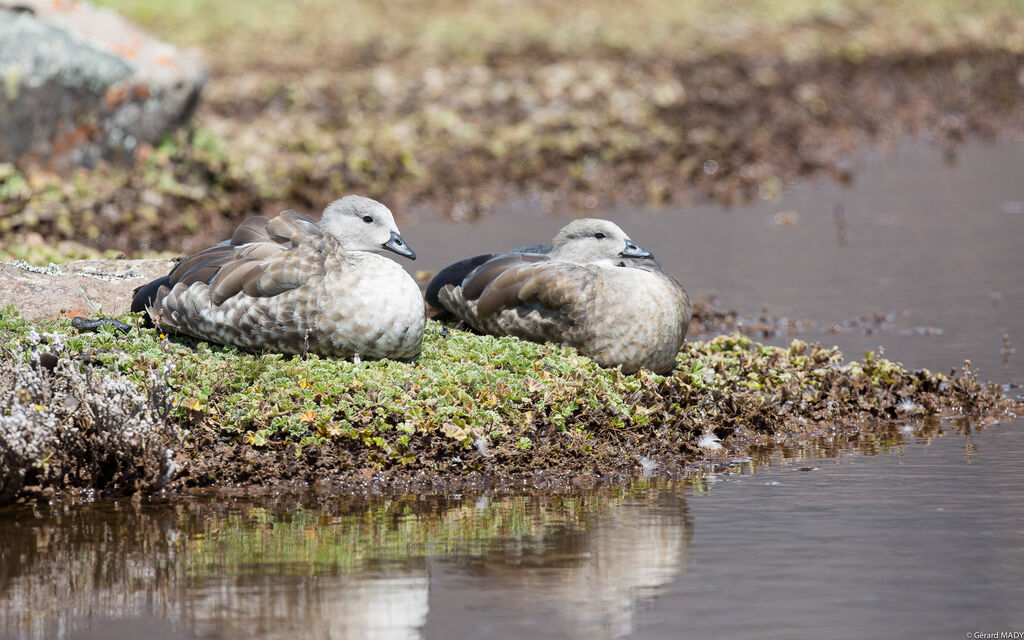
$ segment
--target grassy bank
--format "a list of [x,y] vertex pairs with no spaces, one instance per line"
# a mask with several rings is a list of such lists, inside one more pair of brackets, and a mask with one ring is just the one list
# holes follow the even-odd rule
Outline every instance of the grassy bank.
[[642,371],[632,377],[601,368],[569,349],[505,338],[481,337],[428,322],[421,358],[416,363],[362,362],[240,353],[233,348],[169,338],[140,327],[136,317],[123,318],[135,327],[125,336],[109,328],[78,334],[65,320],[31,325],[7,310],[0,318],[4,398],[1,491],[9,500],[69,487],[129,491],[166,487],[303,484],[350,486],[384,478],[388,482],[447,483],[481,475],[507,479],[538,471],[574,476],[680,470],[694,459],[748,456],[773,443],[816,434],[853,432],[866,421],[922,418],[946,411],[977,415],[1003,405],[998,388],[980,386],[971,376],[913,372],[869,353],[860,361],[845,362],[839,351],[796,341],[788,348],[767,347],[738,334],[685,345],[672,376],[659,376]]
[[732,3],[657,0],[629,3],[589,0],[585,3],[460,1],[390,3],[316,0],[294,3],[192,0],[165,6],[137,0],[104,0],[170,42],[204,50],[212,72],[192,129],[143,149],[136,168],[104,168],[67,179],[0,164],[0,233],[8,234],[0,253],[45,262],[60,241],[63,253],[193,251],[222,236],[244,216],[293,208],[316,211],[340,193],[356,192],[385,201],[401,216],[424,214],[465,219],[496,210],[513,197],[545,210],[712,200],[727,203],[776,198],[795,177],[818,174],[849,180],[848,152],[870,144],[892,145],[909,137],[925,137],[951,148],[964,137],[1024,133],[1024,1],[937,0],[828,2],[757,0]]

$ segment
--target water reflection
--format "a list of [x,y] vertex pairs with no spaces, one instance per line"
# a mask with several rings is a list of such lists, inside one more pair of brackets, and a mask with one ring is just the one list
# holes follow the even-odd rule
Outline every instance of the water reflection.
[[0,509],[0,637],[73,638],[149,635],[163,624],[168,637],[367,638],[467,637],[521,635],[559,637],[616,638],[635,632],[639,613],[654,608],[666,586],[685,580],[694,528],[686,496],[705,493],[712,483],[753,473],[765,464],[786,467],[809,458],[820,462],[855,455],[889,454],[900,465],[905,447],[961,439],[963,461],[971,462],[978,452],[974,440],[978,427],[968,420],[861,425],[851,436],[825,435],[796,445],[767,448],[749,459],[700,470],[683,482],[658,481],[576,495],[490,495],[377,497],[290,495],[259,499],[212,495],[167,500],[100,502]]
[[[1024,423],[983,431],[966,419],[929,421],[860,426],[852,437],[826,434],[797,446],[766,449],[745,461],[704,468],[682,482],[656,481],[574,495],[486,495],[373,497],[290,495],[259,499],[212,495],[165,500],[86,503],[0,509],[0,637],[77,639],[118,637],[327,638],[573,637],[610,638],[650,634],[676,637],[679,628],[719,633],[730,624],[753,631],[752,620],[769,620],[799,637],[830,623],[837,602],[852,602],[848,618],[866,606],[898,609],[908,585],[914,585],[919,608],[945,623],[959,616],[1006,615],[1021,589],[1017,573],[1024,495],[1002,467],[1019,467]],[[747,602],[746,622],[729,623],[724,601]],[[971,601],[956,605],[964,583],[971,585]],[[711,501],[701,496],[720,481]]]
[[428,611],[429,577],[425,569],[410,568],[368,572],[345,577],[287,576],[263,575],[259,576],[208,578],[191,582],[180,596],[183,604],[179,612],[169,612],[172,617],[179,616],[185,627],[199,633],[229,638],[375,638],[400,639],[420,637],[419,630],[425,623]]
[[458,601],[473,597],[475,610],[485,612],[483,617],[468,616],[444,621],[430,620],[433,637],[471,637],[484,635],[495,627],[514,627],[516,619],[533,620],[543,617],[548,635],[559,637],[615,638],[632,632],[635,612],[656,597],[661,587],[682,572],[694,528],[681,489],[662,485],[648,490],[641,490],[594,515],[587,530],[567,531],[553,527],[538,539],[504,541],[501,549],[482,557],[457,558],[447,561],[461,573],[462,580],[445,580],[446,593],[437,595],[436,600]]
[[567,628],[600,630],[599,637],[615,637],[629,632],[636,603],[648,600],[682,568],[692,530],[682,490],[670,482],[573,496],[409,497],[376,500],[288,498],[258,501],[191,498],[185,501],[101,502],[42,508],[6,509],[0,516],[0,635],[7,637],[73,637],[87,630],[104,629],[105,620],[159,618],[169,620],[175,632],[223,637],[314,638],[417,638],[432,617],[443,619],[448,602],[431,594],[434,572],[456,571],[517,590],[523,607],[540,602],[548,611],[562,611]]

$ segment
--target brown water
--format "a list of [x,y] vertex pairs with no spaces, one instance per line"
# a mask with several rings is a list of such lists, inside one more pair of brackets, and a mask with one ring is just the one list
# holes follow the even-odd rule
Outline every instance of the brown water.
[[[742,463],[681,482],[653,482],[568,496],[470,495],[359,499],[341,496],[250,501],[220,497],[90,503],[0,510],[0,636],[20,638],[200,637],[345,638],[617,638],[965,637],[972,632],[1024,631],[1024,420],[980,430],[968,424],[911,424],[851,443],[814,442],[801,451],[779,453],[769,468]],[[850,356],[883,344],[887,355],[912,367],[947,369],[970,357],[982,377],[1008,384],[1024,382],[1024,352],[1004,357],[1002,336],[1024,344],[1024,148],[970,145],[951,169],[937,152],[920,146],[863,161],[855,186],[805,185],[778,201],[725,212],[708,206],[682,211],[610,213],[639,244],[650,247],[693,293],[716,289],[723,305],[756,315],[761,309],[816,323],[803,337],[838,343]],[[432,269],[483,249],[511,247],[548,238],[563,221],[526,213],[515,220],[498,216],[469,227],[438,223],[402,226],[407,238],[423,257],[416,267]],[[894,318],[869,336],[849,327],[832,336],[823,328],[875,311]]]
[[[1024,147],[974,144],[965,145],[951,166],[940,151],[923,145],[863,158],[855,165],[856,183],[849,189],[831,182],[801,186],[777,201],[761,201],[735,210],[706,205],[679,210],[586,212],[614,220],[640,245],[652,250],[694,296],[716,291],[720,307],[736,309],[754,319],[765,307],[770,313],[818,325],[800,337],[838,344],[851,358],[883,345],[888,357],[913,367],[945,370],[969,357],[984,378],[1024,384],[1024,350],[1003,366],[1003,334],[1024,349]],[[414,267],[434,271],[464,256],[549,240],[566,219],[542,214],[523,203],[515,216],[495,214],[480,223],[403,224],[403,232],[413,247],[426,247]],[[892,327],[870,335],[846,329],[836,335],[825,333],[825,327],[875,313],[893,316]],[[774,221],[792,219],[796,222],[787,226]]]

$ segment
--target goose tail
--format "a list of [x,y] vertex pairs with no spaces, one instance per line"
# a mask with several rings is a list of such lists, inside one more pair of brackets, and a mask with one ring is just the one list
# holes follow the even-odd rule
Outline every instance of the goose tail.
[[144,311],[155,303],[159,290],[162,286],[169,286],[169,275],[154,280],[134,290],[134,294],[131,305],[131,312],[140,312]]

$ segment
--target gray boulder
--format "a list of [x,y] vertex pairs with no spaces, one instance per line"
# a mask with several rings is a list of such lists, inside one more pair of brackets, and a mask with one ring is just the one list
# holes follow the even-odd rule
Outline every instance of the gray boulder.
[[0,162],[13,161],[60,171],[77,166],[91,166],[100,158],[115,160],[132,159],[140,144],[153,142],[186,121],[194,110],[207,74],[198,54],[183,52],[152,37],[117,14],[77,0],[0,0]]

